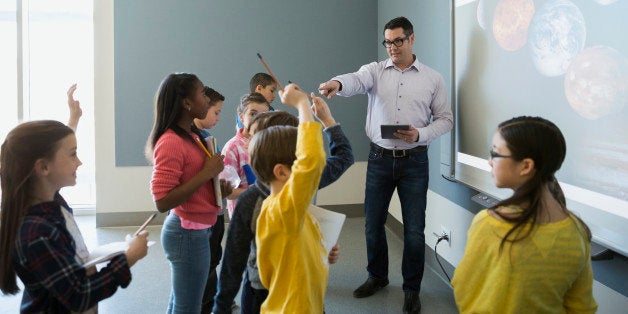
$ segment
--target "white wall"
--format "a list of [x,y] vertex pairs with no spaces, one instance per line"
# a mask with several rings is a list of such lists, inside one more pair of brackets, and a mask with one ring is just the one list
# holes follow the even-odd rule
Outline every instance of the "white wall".
[[[113,1],[107,0],[94,0],[94,8],[95,80],[95,98],[94,105],[96,148],[96,214],[114,212],[134,212],[149,211],[155,208],[149,190],[149,183],[152,167],[115,167],[115,156],[114,89],[114,38]],[[152,117],[137,117],[141,119],[152,119]]]
[[316,205],[326,205],[351,204],[360,204],[364,203],[366,171],[367,162],[357,162],[349,168],[337,181],[323,189],[320,190],[317,194]]

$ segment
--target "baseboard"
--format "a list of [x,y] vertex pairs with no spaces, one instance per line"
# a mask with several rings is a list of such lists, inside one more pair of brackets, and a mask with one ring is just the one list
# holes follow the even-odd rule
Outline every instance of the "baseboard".
[[[429,247],[426,243],[425,250],[425,263],[426,267],[430,267],[439,277],[449,285],[450,285],[450,282],[443,273],[443,271],[439,265],[436,259],[436,254],[433,247]],[[404,237],[403,232],[403,224],[390,214],[388,216],[386,226],[392,233],[398,237],[403,241]],[[455,268],[441,256],[439,256],[439,260],[450,278],[452,279]],[[447,245],[442,242],[441,246]]]
[[[141,212],[122,212],[96,213],[96,227],[110,227],[133,226],[139,226],[155,211],[143,211]],[[347,218],[364,217],[364,204],[344,204],[342,205],[328,205],[320,206],[329,210],[345,214]],[[167,213],[160,213],[149,225],[162,225],[167,215]],[[226,222],[228,222],[228,215],[225,215]]]
[[347,218],[364,217],[364,204],[343,204],[341,205],[321,205],[320,207],[336,212],[340,213],[345,214]]
[[[140,212],[120,212],[100,213],[96,213],[96,227],[111,227],[134,226],[139,226],[143,224],[149,216],[156,212],[154,211],[144,211]],[[152,220],[152,222],[148,225],[162,225],[168,213],[159,213],[156,218]]]

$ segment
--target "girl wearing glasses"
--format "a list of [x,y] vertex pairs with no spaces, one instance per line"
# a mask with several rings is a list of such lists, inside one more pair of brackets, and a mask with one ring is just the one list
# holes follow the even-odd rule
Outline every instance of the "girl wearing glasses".
[[455,272],[452,282],[457,305],[461,313],[474,312],[509,313],[538,312],[559,313],[563,312],[594,313],[598,307],[592,295],[593,277],[589,255],[591,234],[586,224],[567,209],[564,194],[554,175],[565,159],[566,149],[565,139],[556,125],[540,117],[516,117],[500,124],[493,138],[489,164],[492,168],[491,173],[497,187],[513,189],[513,195],[476,215],[468,232],[468,240],[465,253]]

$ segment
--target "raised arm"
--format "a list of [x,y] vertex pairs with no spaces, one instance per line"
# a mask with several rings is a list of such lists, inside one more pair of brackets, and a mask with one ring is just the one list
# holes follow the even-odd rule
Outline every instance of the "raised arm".
[[374,78],[377,71],[378,63],[372,61],[372,63],[364,65],[356,72],[339,75],[326,82],[320,84],[318,88],[320,94],[327,97],[328,99],[337,94],[337,95],[345,97],[352,96],[358,94],[365,94],[374,86]]
[[342,130],[340,125],[334,119],[326,102],[321,98],[316,96],[312,93],[310,96],[313,103],[312,108],[316,117],[322,122],[325,128],[323,132],[327,135],[329,142],[329,155],[326,159],[326,164],[321,177],[318,188],[321,189],[333,183],[354,163],[354,156],[348,139]]
[[314,121],[314,120],[307,94],[302,90],[295,84],[290,84],[285,87],[283,91],[281,89],[279,92],[282,103],[286,105],[294,108],[298,110],[299,122],[301,123]]
[[77,87],[77,83],[71,85],[67,92],[67,100],[70,113],[69,119],[67,125],[76,132],[78,123],[82,115],[82,110],[80,106],[80,102],[74,99],[74,93]]
[[280,94],[281,100],[285,104],[298,109],[300,122],[298,129],[296,148],[296,159],[292,165],[290,177],[279,193],[282,219],[287,232],[293,232],[301,227],[309,205],[317,189],[325,162],[325,154],[322,140],[321,125],[314,122],[307,94],[300,90],[298,86],[290,84]]

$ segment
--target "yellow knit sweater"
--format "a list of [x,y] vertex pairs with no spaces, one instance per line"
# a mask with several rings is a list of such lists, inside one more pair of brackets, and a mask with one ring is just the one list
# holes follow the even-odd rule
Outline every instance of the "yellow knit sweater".
[[325,153],[323,147],[321,127],[319,123],[309,122],[299,124],[296,158],[290,178],[279,192],[272,194],[265,200],[257,223],[256,240],[258,251],[257,260],[261,282],[269,290],[269,294],[261,309],[261,313],[323,313],[323,303],[328,277],[327,253],[323,245],[323,240],[317,223],[307,210],[316,191],[325,162]]
[[456,270],[452,282],[457,305],[461,313],[595,313],[597,306],[592,294],[593,275],[589,255],[590,247],[581,225],[572,217],[553,223],[537,225],[530,236],[512,245],[506,243],[500,255],[499,249],[501,240],[513,224],[498,220],[488,214],[486,209],[476,215],[468,232],[467,246],[462,260]]

